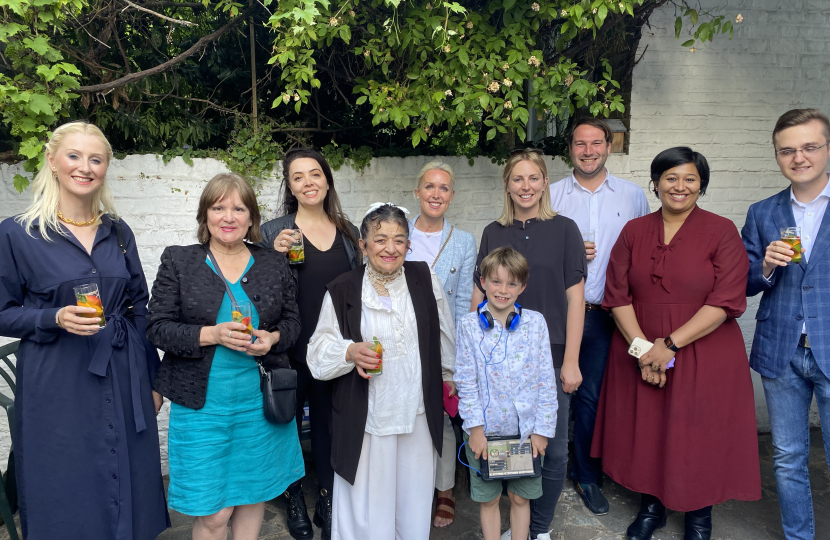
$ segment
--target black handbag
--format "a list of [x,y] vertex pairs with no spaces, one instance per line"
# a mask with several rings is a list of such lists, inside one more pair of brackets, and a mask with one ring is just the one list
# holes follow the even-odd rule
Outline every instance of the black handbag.
[[[288,368],[278,368],[266,369],[259,358],[255,357],[260,373],[260,386],[263,396],[263,409],[266,420],[274,424],[287,424],[294,420],[296,413],[296,400],[297,374],[295,370]],[[208,248],[208,255],[218,276],[222,279],[231,303],[237,304],[227,281],[224,277],[211,251]]]

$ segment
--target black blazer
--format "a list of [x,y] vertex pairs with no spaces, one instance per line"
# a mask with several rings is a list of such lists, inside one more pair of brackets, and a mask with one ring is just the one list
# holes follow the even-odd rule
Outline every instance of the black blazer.
[[[215,325],[219,309],[225,293],[224,283],[206,263],[207,244],[186,246],[172,246],[165,249],[162,255],[149,306],[147,337],[158,348],[165,352],[153,388],[174,402],[193,409],[204,407],[208,376],[216,346],[199,347],[199,339],[201,327]],[[266,368],[289,367],[286,350],[296,342],[300,329],[300,320],[296,300],[296,286],[290,272],[286,257],[272,249],[265,249],[248,244],[254,263],[240,282],[260,316],[259,330],[281,331],[280,341],[261,359]]]

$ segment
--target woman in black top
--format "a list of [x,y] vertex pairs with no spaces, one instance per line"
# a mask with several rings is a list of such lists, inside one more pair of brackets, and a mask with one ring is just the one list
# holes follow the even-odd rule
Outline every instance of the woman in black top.
[[575,222],[552,211],[546,167],[541,153],[534,150],[524,150],[510,157],[505,166],[503,176],[505,186],[504,209],[499,219],[486,227],[482,235],[474,278],[475,286],[471,312],[484,300],[479,267],[483,258],[496,248],[509,245],[526,257],[530,267],[529,283],[518,299],[520,306],[543,313],[548,327],[554,366],[557,376],[558,404],[556,437],[549,442],[543,466],[543,496],[531,502],[531,538],[547,533],[564,483],[567,465],[568,422],[569,398],[582,382],[578,360],[584,322],[584,278],[587,264],[585,250],[580,231]]
[[[306,363],[306,353],[308,342],[316,327],[327,285],[337,277],[359,265],[357,245],[359,232],[342,211],[330,167],[322,155],[312,149],[300,148],[288,152],[283,161],[283,197],[282,216],[262,225],[263,241],[258,244],[286,254],[292,241],[292,230],[299,228],[303,237],[305,256],[304,263],[292,265],[292,272],[297,282],[297,299],[301,322],[301,332],[296,344],[289,351],[289,361],[298,374],[297,405],[297,425],[299,430],[302,425],[304,403],[308,397],[311,425],[311,441],[320,495],[315,508],[314,523],[322,528],[322,539],[329,540],[331,533],[331,496],[335,474],[331,464],[331,447],[332,381],[317,381],[311,376]],[[299,540],[312,539],[313,529],[307,513],[301,482],[297,481],[286,490],[289,530],[292,537]]]

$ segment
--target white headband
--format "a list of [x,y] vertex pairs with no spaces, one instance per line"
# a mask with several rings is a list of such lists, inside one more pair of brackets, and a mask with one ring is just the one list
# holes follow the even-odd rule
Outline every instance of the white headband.
[[390,202],[382,203],[384,202],[376,202],[371,204],[368,210],[364,215],[364,217],[375,210],[383,206],[388,205],[398,209],[402,211],[405,215],[409,215],[409,210],[403,207],[394,204]]

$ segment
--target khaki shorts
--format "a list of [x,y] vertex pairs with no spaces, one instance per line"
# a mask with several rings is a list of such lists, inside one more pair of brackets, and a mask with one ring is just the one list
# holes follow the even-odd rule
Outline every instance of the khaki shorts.
[[[483,503],[492,501],[501,495],[505,481],[508,490],[518,496],[530,500],[537,499],[543,495],[542,477],[513,479],[500,481],[494,480],[485,482],[475,470],[470,470],[470,481],[471,497],[473,501]],[[470,466],[480,470],[479,460],[475,458],[474,452],[470,449],[469,442],[465,447],[466,455]],[[469,435],[464,431],[464,441],[468,442]]]

